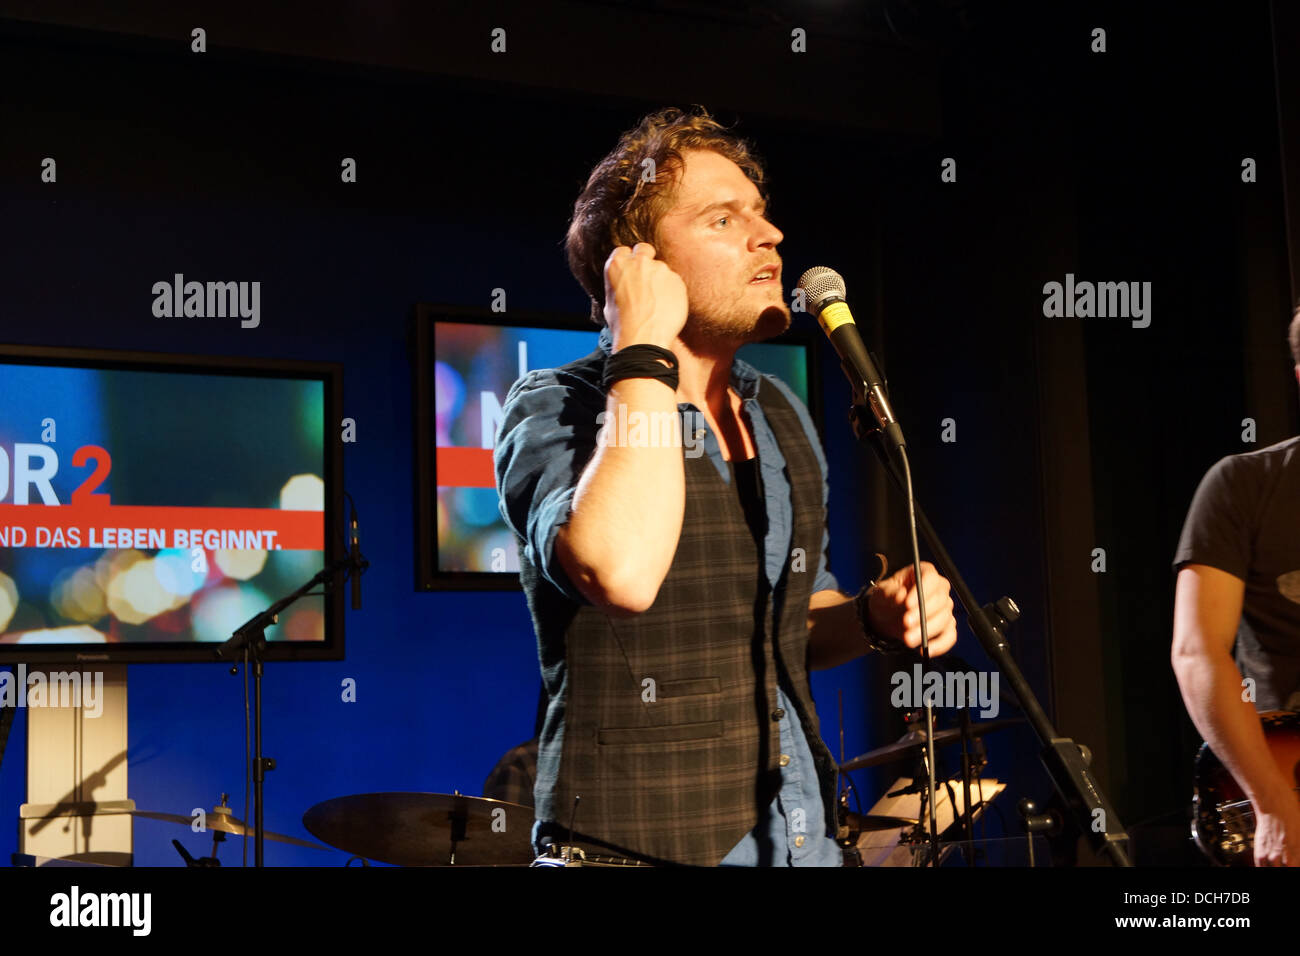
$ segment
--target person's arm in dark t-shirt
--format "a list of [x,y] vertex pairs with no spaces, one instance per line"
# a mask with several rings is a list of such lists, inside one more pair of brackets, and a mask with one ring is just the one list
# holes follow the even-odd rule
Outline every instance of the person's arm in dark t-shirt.
[[1251,800],[1256,814],[1255,855],[1256,865],[1300,865],[1300,803],[1270,755],[1255,708],[1243,692],[1244,681],[1232,655],[1242,610],[1251,557],[1252,523],[1259,488],[1244,461],[1230,458],[1219,461],[1203,478],[1189,510],[1175,558],[1177,572],[1171,661],[1185,705],[1196,727]]

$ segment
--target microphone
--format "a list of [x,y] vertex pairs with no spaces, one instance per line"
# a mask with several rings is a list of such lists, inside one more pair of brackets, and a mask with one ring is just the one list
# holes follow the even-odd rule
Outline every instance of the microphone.
[[894,450],[904,447],[905,443],[901,428],[895,417],[884,388],[882,379],[861,338],[847,304],[844,279],[836,272],[824,266],[808,269],[800,278],[796,287],[805,293],[805,300],[841,359],[841,365],[854,388],[865,398],[889,447]]
[[350,556],[352,581],[351,592],[351,604],[353,610],[361,610],[361,587],[360,583],[361,563],[359,548],[359,538],[357,517],[354,504],[351,508],[351,533]]

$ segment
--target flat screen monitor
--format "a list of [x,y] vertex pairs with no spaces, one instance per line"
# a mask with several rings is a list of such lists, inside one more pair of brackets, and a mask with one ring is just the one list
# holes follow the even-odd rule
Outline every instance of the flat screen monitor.
[[[249,618],[305,582],[344,552],[340,445],[341,367],[334,364],[10,346],[0,344],[0,661],[64,662],[213,660],[218,646]],[[344,654],[341,587],[294,603],[267,632],[267,659],[339,659]]]

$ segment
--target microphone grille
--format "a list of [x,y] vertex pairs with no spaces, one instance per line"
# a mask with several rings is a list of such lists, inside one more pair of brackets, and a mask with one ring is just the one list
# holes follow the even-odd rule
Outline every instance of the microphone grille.
[[818,311],[825,300],[831,297],[846,298],[845,284],[843,278],[834,270],[827,267],[814,267],[807,270],[800,278],[797,284],[797,288],[804,290],[806,300],[812,311]]

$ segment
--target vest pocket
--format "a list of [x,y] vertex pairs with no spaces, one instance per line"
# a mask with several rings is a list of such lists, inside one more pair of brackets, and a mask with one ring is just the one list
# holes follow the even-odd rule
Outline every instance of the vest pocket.
[[658,698],[668,699],[709,694],[720,694],[722,690],[721,679],[717,677],[665,681],[659,685]]
[[597,744],[605,746],[622,746],[640,744],[658,745],[721,738],[724,733],[724,721],[707,721],[705,722],[622,728],[600,728],[597,732]]

